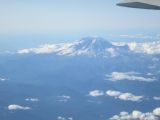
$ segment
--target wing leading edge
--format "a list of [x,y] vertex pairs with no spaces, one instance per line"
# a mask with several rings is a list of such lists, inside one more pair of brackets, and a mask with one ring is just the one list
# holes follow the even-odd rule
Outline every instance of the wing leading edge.
[[[145,0],[143,2],[139,2],[138,0],[137,1],[133,0],[131,0],[127,2],[123,2],[116,4],[119,6],[127,7],[136,8],[147,9],[160,10],[160,6],[157,2],[157,4],[151,4],[146,1],[145,3]],[[159,0],[159,4],[160,2],[160,0]],[[154,3],[154,0],[153,1]]]

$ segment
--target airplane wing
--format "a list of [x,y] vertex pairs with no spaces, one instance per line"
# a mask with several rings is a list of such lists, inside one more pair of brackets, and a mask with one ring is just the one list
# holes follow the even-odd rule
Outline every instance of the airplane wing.
[[160,0],[124,0],[116,5],[121,6],[135,8],[147,9],[160,10]]

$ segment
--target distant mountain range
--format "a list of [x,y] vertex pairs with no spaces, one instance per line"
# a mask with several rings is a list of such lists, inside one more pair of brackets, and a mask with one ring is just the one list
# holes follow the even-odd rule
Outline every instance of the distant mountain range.
[[160,41],[149,43],[140,43],[132,42],[128,43],[122,42],[109,42],[106,40],[100,37],[86,37],[79,40],[73,41],[75,42],[56,44],[46,44],[36,48],[31,48],[23,49],[18,51],[19,54],[25,54],[29,53],[40,54],[54,54],[59,55],[72,56],[83,55],[92,56],[115,57],[119,55],[130,53],[136,53],[155,54],[160,54]]

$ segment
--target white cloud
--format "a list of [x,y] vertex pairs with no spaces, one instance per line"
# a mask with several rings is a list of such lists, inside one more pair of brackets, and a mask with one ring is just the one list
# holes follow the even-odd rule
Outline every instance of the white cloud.
[[25,101],[38,102],[40,100],[37,98],[26,98]]
[[104,92],[99,90],[93,90],[95,91],[90,91],[89,94],[89,96],[96,97],[105,95],[104,94]]
[[75,120],[71,117],[66,118],[61,116],[60,116],[56,118],[58,119],[56,120]]
[[8,110],[27,110],[32,109],[30,107],[26,107],[14,104],[8,106]]
[[[110,90],[106,91],[106,94],[102,91],[100,90],[93,90],[95,91],[90,91],[88,95],[94,97],[105,96],[106,95],[112,97],[114,97],[116,99],[124,100],[125,101],[129,101],[138,102],[142,101],[144,97],[142,96],[138,96],[134,95],[131,93],[123,93],[119,91]],[[94,101],[89,101],[92,102]]]
[[[151,42],[140,42],[142,43],[138,42],[113,42],[114,45],[118,46],[122,46],[127,45],[131,51],[138,53],[148,54],[152,55],[153,54],[160,54],[160,41],[155,41]],[[126,37],[128,37],[127,34]]]
[[60,116],[58,116],[57,119],[60,120],[65,120],[65,118]]
[[142,113],[141,111],[135,110],[131,113],[126,112],[124,111],[125,112],[120,112],[120,114],[119,115],[115,115],[109,119],[112,120],[159,120],[160,114],[160,108],[157,108],[153,110],[153,112]]
[[153,110],[153,114],[159,116],[160,116],[160,108],[157,108]]
[[129,101],[141,101],[143,97],[144,96],[136,96],[130,93],[122,93],[119,97],[119,99]]
[[159,102],[160,98],[160,97],[154,96],[156,97],[153,97],[154,100],[158,100]]
[[147,73],[148,76],[153,76],[153,74],[151,73]]
[[58,45],[52,44],[45,44],[43,45],[39,46],[41,47],[35,48],[23,49],[18,51],[19,54],[26,54],[30,53],[43,54],[48,54],[56,51],[58,47]]
[[143,97],[144,96],[138,96],[134,95],[131,93],[124,93],[117,91],[112,90],[108,90],[107,92],[106,90],[106,95],[113,97],[116,99],[124,100],[125,101],[129,101],[138,102],[142,101]]
[[71,117],[69,117],[68,120],[73,120],[73,118]]
[[68,102],[71,98],[71,96],[63,95],[62,96],[58,96],[58,101],[61,102]]
[[107,93],[106,94],[109,96],[113,97],[117,97],[121,95],[121,92],[117,91],[109,90],[105,92]]
[[0,81],[5,81],[7,79],[5,78],[0,77]]
[[160,54],[160,41],[156,41],[156,42],[140,43],[134,43],[136,42],[132,43],[128,43],[129,48],[133,51],[135,52],[149,54]]
[[131,72],[112,72],[111,75],[106,75],[108,81],[109,80],[114,81],[127,80],[136,81],[140,81],[151,82],[157,80],[155,78],[151,78],[147,76],[148,77],[144,77],[140,76],[140,74],[139,73]]

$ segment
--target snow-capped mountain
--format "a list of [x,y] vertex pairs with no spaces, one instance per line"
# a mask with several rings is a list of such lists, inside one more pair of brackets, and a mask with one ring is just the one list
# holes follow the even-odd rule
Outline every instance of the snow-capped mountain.
[[154,42],[146,42],[142,43],[130,42],[109,42],[106,40],[100,37],[86,37],[79,40],[77,40],[73,42],[57,44],[45,44],[40,46],[36,48],[31,48],[23,49],[18,51],[19,54],[25,54],[29,53],[40,54],[52,54],[70,56],[84,55],[91,56],[98,56],[109,57],[113,57],[121,55],[125,55],[129,53],[129,54],[134,53],[139,53],[151,55],[160,54],[160,41]]
[[53,53],[59,55],[73,56],[80,55],[97,56],[101,56],[106,57],[108,56],[113,57],[117,56],[121,53],[128,52],[129,50],[129,49],[127,45],[119,46],[114,45],[111,43],[102,38],[98,37],[86,37],[81,39],[70,43],[54,44],[49,44],[41,45],[40,47],[36,48],[23,49],[18,51],[18,53],[23,54],[29,53],[42,54],[49,54]]

